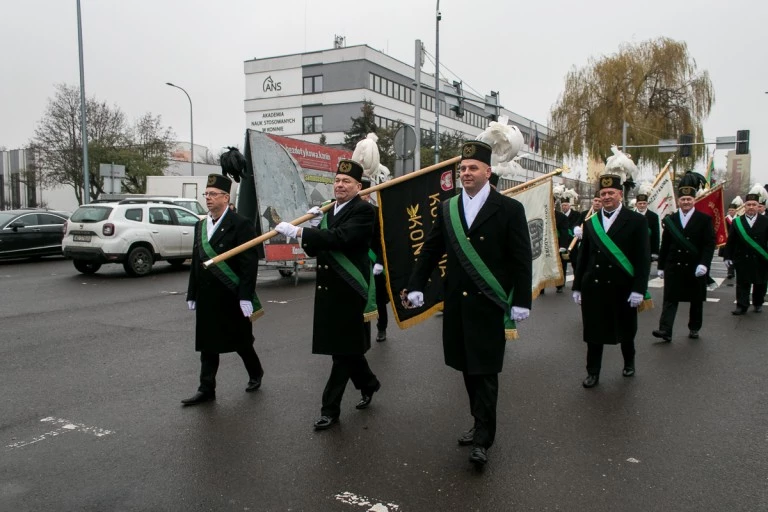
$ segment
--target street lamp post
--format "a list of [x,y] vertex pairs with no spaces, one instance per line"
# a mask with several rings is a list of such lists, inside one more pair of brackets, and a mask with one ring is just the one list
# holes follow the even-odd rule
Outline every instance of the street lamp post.
[[189,101],[190,107],[190,142],[191,148],[190,155],[191,171],[191,175],[194,176],[195,175],[194,168],[194,146],[193,123],[193,111],[191,98],[185,89],[167,81],[166,85],[177,88],[183,91],[187,97]]
[[439,5],[440,1],[437,0],[436,9],[436,39],[435,62],[435,96],[434,101],[435,123],[435,148],[434,161],[436,165],[440,160],[439,149],[440,125],[439,120],[440,114],[439,85],[440,85],[439,76],[439,24],[441,20],[441,15]]

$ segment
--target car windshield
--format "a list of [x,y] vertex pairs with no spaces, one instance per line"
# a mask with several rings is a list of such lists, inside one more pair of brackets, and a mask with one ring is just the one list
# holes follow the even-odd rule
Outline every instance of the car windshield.
[[5,213],[0,213],[0,226],[4,226],[12,219],[17,216],[17,214]]
[[194,212],[198,214],[205,214],[206,212],[200,204],[195,200],[193,201],[175,201],[175,205],[176,204]]
[[108,218],[113,208],[109,207],[93,206],[81,207],[70,217],[71,222],[91,223],[100,222]]

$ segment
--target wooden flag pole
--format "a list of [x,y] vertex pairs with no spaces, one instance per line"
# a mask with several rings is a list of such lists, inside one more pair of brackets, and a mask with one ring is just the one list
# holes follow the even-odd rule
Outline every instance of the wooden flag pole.
[[[366,195],[431,172],[443,167],[454,164],[460,161],[461,157],[458,156],[453,158],[396,178],[373,186],[359,192],[358,195]],[[264,234],[204,262],[203,267],[207,269],[212,265],[222,262],[244,251],[256,246],[273,237],[279,234],[276,230],[272,230]],[[291,221],[290,224],[297,226],[312,219],[316,216],[309,213]],[[336,201],[333,201],[319,209],[324,213],[329,211]]]
[[[579,238],[574,236],[568,248],[568,253],[569,253],[573,250],[579,239],[577,239]],[[585,222],[591,218],[595,213],[593,207],[590,207],[586,217],[585,218]],[[583,230],[584,223],[582,223],[579,227]]]
[[668,170],[669,167],[674,159],[674,154],[673,156],[669,158],[661,172],[657,175],[652,185],[652,188],[655,188],[656,186],[663,177]]
[[536,178],[500,192],[501,194],[506,195],[513,195],[529,188],[541,182],[558,175],[562,174],[565,170],[561,168],[556,169],[556,170]]

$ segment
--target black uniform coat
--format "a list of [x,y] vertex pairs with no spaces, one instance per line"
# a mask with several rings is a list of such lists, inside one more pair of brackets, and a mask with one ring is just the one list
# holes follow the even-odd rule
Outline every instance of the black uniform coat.
[[[202,224],[208,220],[204,219],[196,224],[192,263],[189,279],[187,301],[196,301],[196,330],[195,347],[196,351],[222,353],[233,352],[246,347],[254,341],[251,321],[242,314],[239,303],[242,300],[252,300],[254,295],[258,265],[257,253],[255,249],[248,250],[229,259],[225,262],[241,280],[236,290],[229,289],[211,270],[202,267],[202,262],[209,258],[201,259],[199,243],[199,237]],[[257,237],[253,224],[247,219],[229,210],[224,216],[218,228],[208,242],[218,254],[222,253]]]
[[[757,284],[763,284],[768,282],[768,262],[751,247],[742,237],[739,230],[734,221],[730,228],[728,240],[724,252],[724,257],[734,262],[737,278],[741,282]],[[741,217],[746,231],[762,248],[768,250],[768,217],[757,214],[753,227],[749,227],[746,216]]]
[[[377,263],[384,266],[383,248],[381,241],[381,232],[379,214],[379,209],[377,206],[373,206],[374,210],[374,226],[373,237],[371,243],[371,249],[374,253],[376,257],[375,263]],[[377,304],[387,304],[390,302],[386,284],[386,275],[384,271],[381,274],[374,276],[374,278],[376,289],[376,300]]]
[[647,209],[643,215],[644,215],[647,221],[649,229],[650,254],[658,255],[660,250],[660,223],[658,215],[649,209]]
[[[634,277],[630,277],[621,267],[614,263],[596,243],[597,236],[590,221],[585,222],[579,257],[574,275],[573,290],[582,292],[581,308],[583,324],[583,340],[588,343],[607,344],[616,344],[634,339],[637,329],[637,308],[630,307],[628,300],[631,292],[644,294],[647,290],[650,260],[648,229],[645,217],[622,206],[607,234],[629,260],[634,269]],[[602,208],[598,214],[602,223]]]
[[374,208],[356,195],[335,216],[333,208],[326,214],[328,218],[328,229],[303,228],[302,246],[307,255],[317,258],[317,272],[314,309],[312,353],[316,354],[339,355],[363,354],[371,347],[363,317],[366,301],[341,275],[329,251],[340,251],[358,268],[366,282],[370,279],[372,265],[368,254],[374,227]]
[[682,227],[679,212],[670,215],[668,222],[672,222],[692,245],[698,249],[698,254],[690,252],[669,229],[665,228],[662,239],[658,262],[658,269],[664,271],[664,302],[701,302],[706,300],[707,276],[695,277],[695,271],[698,265],[703,265],[710,268],[715,246],[715,236],[712,218],[707,214],[694,210],[685,228]]
[[572,232],[569,233],[570,226],[569,225],[569,218],[565,214],[560,211],[555,211],[556,228],[558,236],[558,242],[559,248],[568,248],[573,237]]
[[[434,268],[447,252],[447,271],[444,288],[443,341],[445,363],[454,369],[472,374],[490,374],[502,372],[505,347],[504,311],[482,293],[459,262],[456,248],[451,245],[447,232],[450,220],[443,217],[443,207],[441,206],[409,281],[408,291],[422,291]],[[459,196],[459,210],[465,232],[474,248],[507,293],[514,289],[512,305],[530,309],[532,300],[532,258],[530,238],[524,209],[521,203],[492,190],[469,230],[466,226],[462,200]]]

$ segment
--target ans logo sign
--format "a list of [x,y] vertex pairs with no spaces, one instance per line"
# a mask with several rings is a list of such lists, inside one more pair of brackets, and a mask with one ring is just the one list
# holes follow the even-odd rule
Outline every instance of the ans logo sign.
[[263,81],[263,92],[277,92],[281,91],[282,87],[282,82],[275,82],[270,75]]

